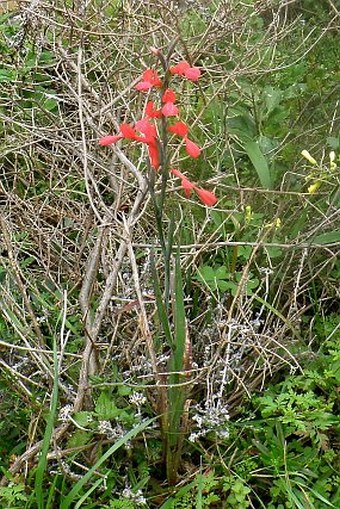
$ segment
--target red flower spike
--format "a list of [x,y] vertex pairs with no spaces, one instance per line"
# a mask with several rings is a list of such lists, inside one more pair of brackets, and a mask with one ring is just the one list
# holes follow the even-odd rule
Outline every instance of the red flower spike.
[[122,134],[124,138],[135,140],[137,137],[137,135],[133,127],[128,124],[124,123],[123,123],[121,124],[120,125],[120,131]]
[[186,71],[190,68],[190,64],[186,61],[182,61],[180,62],[174,66],[170,67],[170,73],[173,74],[184,75]]
[[168,132],[170,132],[182,137],[186,137],[188,133],[189,130],[187,126],[184,122],[180,121],[177,122],[171,126],[168,127]]
[[193,81],[198,81],[199,77],[201,76],[201,72],[199,68],[197,67],[190,67],[185,71],[184,75],[188,80]]
[[195,186],[195,191],[200,199],[204,204],[208,206],[212,206],[216,204],[218,200],[217,199],[215,195],[211,192],[201,188]]
[[123,136],[121,135],[107,135],[109,136],[105,136],[99,139],[99,145],[104,146],[108,146],[113,144],[123,138]]
[[154,104],[153,101],[148,101],[145,111],[146,115],[150,118],[160,118],[161,116],[161,111],[156,109]]
[[177,106],[175,106],[173,102],[168,102],[166,103],[165,103],[161,110],[162,113],[165,117],[176,116],[179,114],[179,110]]
[[162,97],[162,102],[165,103],[171,102],[172,103],[176,102],[176,96],[175,92],[171,89],[167,89],[164,93]]
[[201,152],[201,150],[199,146],[186,137],[185,139],[186,151],[188,155],[194,158],[198,158],[200,156]]

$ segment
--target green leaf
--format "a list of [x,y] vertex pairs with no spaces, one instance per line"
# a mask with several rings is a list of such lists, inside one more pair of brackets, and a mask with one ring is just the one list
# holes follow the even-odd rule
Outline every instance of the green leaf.
[[340,242],[340,231],[330,231],[332,232],[328,232],[318,235],[313,238],[312,242],[318,244],[323,244],[321,245]]
[[272,180],[267,162],[257,142],[253,141],[248,141],[243,147],[246,153],[254,166],[257,173],[262,186],[268,189],[272,189]]
[[282,92],[271,87],[267,87],[264,91],[264,98],[267,110],[267,115],[269,115],[274,109],[278,107],[281,101],[282,96]]
[[132,390],[132,388],[128,386],[124,385],[119,385],[117,391],[120,396],[127,396],[131,394]]
[[334,150],[338,150],[340,146],[340,138],[332,137],[328,137],[327,139],[327,143],[330,148]]
[[73,416],[73,418],[78,425],[84,427],[85,427],[88,425],[89,421],[92,417],[92,412],[84,411],[78,411],[80,412],[76,412]]
[[12,83],[15,78],[15,74],[12,70],[0,69],[0,83]]
[[111,399],[110,395],[106,392],[102,392],[99,397],[96,404],[95,410],[100,420],[109,420],[117,418],[123,411],[117,407]]
[[67,443],[67,447],[72,448],[80,447],[85,445],[86,444],[91,440],[92,436],[91,432],[84,431],[80,429],[76,429],[72,435],[68,440]]
[[234,116],[232,116],[227,119],[227,123],[228,129],[231,134],[235,134],[242,142],[247,142],[254,139],[256,135],[256,126],[254,120],[247,110],[244,108],[239,110],[235,109],[235,111],[230,110],[231,116],[234,112]]

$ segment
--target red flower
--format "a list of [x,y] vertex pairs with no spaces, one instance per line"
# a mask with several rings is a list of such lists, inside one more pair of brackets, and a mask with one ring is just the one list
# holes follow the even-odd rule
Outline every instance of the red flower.
[[187,126],[184,122],[180,121],[177,122],[171,126],[168,127],[168,131],[177,135],[183,137],[187,136],[188,132],[189,131]]
[[148,143],[148,151],[150,162],[151,167],[156,171],[159,169],[160,165],[160,159],[157,141],[154,139],[153,141]]
[[141,80],[135,87],[136,90],[141,91],[147,91],[154,87],[159,87],[163,84],[162,83],[158,75],[157,71],[156,71],[152,69],[148,69],[143,72]]
[[107,146],[115,143],[124,137],[122,136],[124,135],[108,135],[99,139],[99,144],[102,146]]
[[199,77],[201,76],[201,72],[199,68],[197,67],[191,67],[186,70],[185,75],[186,78],[191,81],[198,81]]
[[145,111],[146,115],[151,118],[160,118],[162,114],[161,115],[161,111],[156,109],[153,102],[152,101],[148,101]]
[[100,138],[99,143],[102,146],[107,146],[115,143],[121,139],[124,138],[130,139],[139,141],[138,140],[138,136],[133,127],[128,124],[124,123],[120,124],[120,134],[116,135],[110,135]]
[[189,63],[188,62],[184,60],[172,67],[170,69],[171,74],[175,74],[186,77],[189,80],[193,81],[197,81],[201,75],[201,70],[197,67],[191,67]]
[[172,174],[181,179],[181,186],[183,187],[186,197],[189,198],[193,189],[195,191],[200,199],[204,204],[208,206],[212,206],[216,204],[218,200],[215,195],[211,192],[206,190],[199,187],[193,183],[179,171],[173,168],[171,171]]
[[172,102],[172,103],[176,102],[176,96],[175,92],[171,89],[167,89],[164,93],[162,97],[162,101],[163,103]]
[[136,129],[144,135],[144,139],[143,137],[139,137],[138,141],[142,141],[143,142],[148,143],[157,137],[157,131],[156,127],[152,124],[151,124],[147,118],[143,118],[136,122],[135,127]]
[[172,169],[171,172],[173,174],[181,179],[181,186],[183,187],[186,197],[189,198],[192,190],[195,188],[195,185],[186,177],[179,171],[175,169]]
[[170,73],[179,75],[184,76],[186,71],[190,68],[190,64],[186,61],[185,60],[180,62],[174,66],[170,67]]
[[186,151],[188,155],[194,158],[198,158],[200,156],[201,152],[201,150],[199,146],[186,137],[185,139]]
[[165,117],[176,116],[179,114],[179,110],[177,106],[172,102],[166,102],[162,108],[161,111],[162,113]]
[[196,187],[195,186],[195,190],[198,196],[203,203],[208,206],[212,206],[216,204],[218,200],[217,199],[215,195],[211,192],[202,188]]
[[121,124],[120,125],[120,131],[122,134],[124,138],[135,140],[138,139],[138,136],[133,127],[128,124],[124,123],[123,123]]

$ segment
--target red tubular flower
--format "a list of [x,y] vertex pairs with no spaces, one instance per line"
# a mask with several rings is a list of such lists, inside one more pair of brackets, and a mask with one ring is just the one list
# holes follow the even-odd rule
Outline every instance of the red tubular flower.
[[201,70],[197,67],[191,67],[189,63],[188,62],[184,60],[172,67],[170,69],[171,74],[176,74],[187,78],[188,80],[193,81],[197,81],[201,75]]
[[179,110],[177,106],[172,102],[166,102],[162,108],[161,111],[162,113],[165,117],[176,116],[179,114]]
[[190,64],[186,61],[185,60],[180,62],[174,66],[170,67],[170,73],[179,75],[184,76],[186,71],[190,68]]
[[161,111],[156,109],[154,104],[152,101],[148,101],[145,111],[146,115],[150,118],[160,118],[162,114]]
[[122,136],[124,135],[108,135],[99,139],[99,144],[102,146],[108,146],[115,143],[124,137]]
[[162,97],[162,101],[163,103],[172,102],[172,103],[176,102],[176,96],[175,92],[171,89],[167,89],[164,93]]
[[138,136],[135,130],[131,125],[125,123],[121,123],[123,124],[120,124],[120,131],[122,134],[124,138],[135,140],[138,139]]
[[198,196],[203,203],[208,206],[212,206],[216,204],[218,200],[217,199],[215,195],[211,192],[202,188],[196,187],[195,185],[195,190]]
[[195,191],[200,199],[204,204],[208,206],[212,206],[216,204],[218,200],[215,195],[211,192],[206,190],[199,187],[188,179],[179,171],[173,168],[171,171],[172,174],[181,179],[181,186],[183,187],[186,197],[189,198],[193,189]]
[[157,71],[156,71],[152,69],[148,69],[143,72],[141,80],[135,87],[136,90],[141,91],[147,91],[154,87],[159,87],[163,84],[162,83],[158,75]]
[[199,68],[197,67],[189,67],[185,72],[185,74],[184,74],[187,79],[191,81],[198,81],[199,77],[201,76],[201,72]]
[[189,198],[191,194],[192,190],[196,189],[195,188],[195,184],[194,184],[186,177],[179,171],[175,169],[172,169],[171,172],[173,174],[179,178],[181,179],[181,186],[183,187],[185,194],[186,197]]
[[175,134],[181,137],[186,137],[189,131],[187,126],[184,122],[180,121],[177,122],[171,126],[168,127],[168,132],[174,133]]
[[138,141],[141,141],[147,143],[154,140],[157,136],[157,131],[156,127],[152,124],[150,123],[148,118],[143,118],[136,122],[135,127],[136,129],[144,135],[144,137],[138,137]]
[[156,171],[159,169],[160,165],[160,159],[158,147],[156,140],[154,138],[154,140],[148,143],[148,151],[150,162],[151,167]]
[[201,152],[201,150],[199,146],[186,137],[185,140],[186,151],[188,155],[194,158],[198,158],[200,156]]

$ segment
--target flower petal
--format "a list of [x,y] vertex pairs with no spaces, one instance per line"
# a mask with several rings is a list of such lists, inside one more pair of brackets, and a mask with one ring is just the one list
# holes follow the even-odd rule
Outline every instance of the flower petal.
[[212,206],[216,204],[218,200],[215,195],[211,192],[209,191],[195,186],[195,191],[200,199],[204,204],[208,206]]
[[145,135],[145,137],[149,138],[150,137],[155,138],[157,135],[157,131],[155,125],[154,125],[149,122],[148,118],[143,118],[136,122],[135,127],[138,131]]
[[145,111],[146,115],[151,118],[160,118],[161,116],[161,111],[156,109],[154,104],[153,101],[148,101]]
[[149,81],[141,81],[135,85],[135,89],[139,91],[146,91],[150,90],[153,86],[153,84]]
[[177,135],[183,137],[187,136],[189,130],[187,126],[184,122],[180,121],[177,122],[171,126],[168,127],[168,131]]
[[186,178],[180,171],[176,169],[172,169],[171,172],[171,173],[177,177],[182,179]]
[[170,73],[173,74],[184,75],[187,70],[188,69],[190,68],[190,64],[186,61],[184,60],[175,65],[170,68]]
[[160,159],[158,146],[156,140],[152,142],[148,143],[148,151],[150,162],[151,167],[156,171],[159,169],[160,165]]
[[121,135],[108,135],[99,139],[99,145],[104,146],[112,145],[124,137]]
[[188,80],[193,81],[198,81],[199,77],[201,76],[201,72],[199,68],[197,67],[190,67],[185,71],[184,75]]
[[181,179],[181,186],[183,187],[186,197],[189,198],[191,193],[196,187],[189,179],[178,170],[172,168],[171,172],[172,174]]
[[176,96],[175,92],[171,89],[167,89],[164,93],[162,97],[162,102],[165,103],[170,102],[174,103],[176,100]]
[[140,82],[135,85],[135,89],[139,91],[147,91],[151,89],[153,87],[160,87],[162,84],[157,72],[153,69],[147,69],[142,73],[142,77]]
[[187,154],[192,157],[194,158],[198,158],[200,156],[201,152],[201,150],[199,146],[190,140],[191,139],[186,138],[185,140],[186,150]]
[[124,138],[131,139],[136,139],[137,135],[134,129],[131,125],[125,123],[121,123],[123,124],[120,124],[120,131],[122,134]]
[[143,72],[142,77],[143,81],[147,81],[151,83],[153,85],[151,86],[159,87],[163,84],[162,83],[156,70],[152,69],[147,69]]
[[166,103],[165,103],[161,110],[162,113],[165,117],[176,116],[179,114],[179,110],[177,106],[175,106],[173,102],[168,102]]
[[188,179],[187,178],[183,178],[181,181],[181,186],[183,187],[185,194],[186,197],[189,198],[193,189],[195,189],[195,185]]

